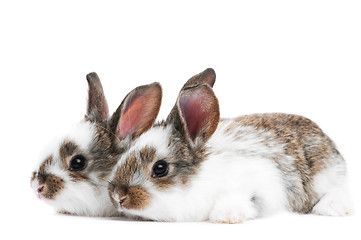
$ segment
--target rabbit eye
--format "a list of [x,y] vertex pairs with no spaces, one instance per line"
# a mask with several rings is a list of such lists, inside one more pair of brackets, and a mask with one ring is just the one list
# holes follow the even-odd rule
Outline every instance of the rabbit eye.
[[153,166],[152,171],[153,169],[152,177],[154,178],[158,178],[166,176],[168,173],[169,168],[169,164],[164,160],[158,160]]
[[72,171],[79,171],[84,170],[87,164],[87,160],[84,156],[80,155],[76,155],[71,159],[70,164],[69,170]]

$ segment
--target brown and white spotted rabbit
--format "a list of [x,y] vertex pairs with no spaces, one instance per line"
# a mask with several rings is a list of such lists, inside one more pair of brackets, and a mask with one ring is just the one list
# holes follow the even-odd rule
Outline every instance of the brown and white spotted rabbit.
[[213,222],[238,223],[267,214],[286,210],[301,213],[313,213],[322,215],[341,216],[351,214],[352,204],[348,193],[346,180],[347,175],[345,162],[334,144],[316,124],[307,118],[295,115],[277,113],[248,115],[233,119],[220,119],[218,100],[210,87],[203,84],[183,89],[179,95],[175,107],[166,121],[156,124],[133,141],[129,149],[122,156],[116,165],[110,177],[109,192],[115,207],[121,212],[131,216],[160,221],[200,221],[209,220]]

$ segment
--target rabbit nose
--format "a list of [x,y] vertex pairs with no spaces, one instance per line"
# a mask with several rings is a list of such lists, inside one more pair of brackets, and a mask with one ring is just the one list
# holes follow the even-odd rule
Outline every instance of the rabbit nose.
[[39,187],[38,188],[38,193],[41,193],[44,189],[44,185],[43,185]]
[[43,199],[48,192],[48,186],[47,188],[46,184],[40,184],[37,189],[36,192],[37,190],[37,195],[39,199]]
[[118,200],[119,204],[123,204],[128,198],[128,196],[126,196],[119,198],[119,202]]
[[47,185],[45,184],[47,183],[43,183],[39,184],[39,185],[37,189],[37,193],[43,195],[47,194],[49,191],[49,189]]

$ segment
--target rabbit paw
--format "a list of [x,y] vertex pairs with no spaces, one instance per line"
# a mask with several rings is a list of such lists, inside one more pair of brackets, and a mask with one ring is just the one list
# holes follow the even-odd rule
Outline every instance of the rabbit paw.
[[353,204],[350,198],[348,191],[344,189],[337,189],[328,193],[320,199],[320,200],[313,208],[312,213],[317,215],[332,216],[343,216],[352,215],[353,211]]
[[210,222],[221,223],[226,223],[230,224],[243,223],[245,220],[255,218],[257,215],[257,210],[252,206],[227,205],[229,206],[219,207],[215,207],[212,211],[209,217]]
[[337,199],[322,199],[319,203],[315,205],[312,211],[313,214],[327,216],[343,216],[352,215],[353,211],[352,204],[348,201]]

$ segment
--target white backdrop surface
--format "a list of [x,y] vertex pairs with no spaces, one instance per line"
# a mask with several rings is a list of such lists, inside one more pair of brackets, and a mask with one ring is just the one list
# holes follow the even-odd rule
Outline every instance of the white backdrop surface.
[[[0,45],[1,167],[0,182],[1,186],[0,211],[3,222],[0,233],[0,239],[34,238],[39,239],[160,239],[205,239],[210,237],[244,239],[360,239],[361,167],[360,158],[361,86],[361,5],[359,1],[277,1],[268,1],[30,1],[0,1]],[[214,89],[219,99],[222,117],[233,117],[244,114],[263,112],[285,112],[303,115],[315,121],[334,140],[347,161],[356,211],[352,217],[339,218],[308,215],[285,214],[254,220],[238,225],[229,225],[205,223],[163,223],[65,216],[54,213],[53,209],[37,199],[30,188],[30,175],[39,161],[38,156],[48,141],[60,133],[71,124],[81,119],[85,112],[87,91],[86,74],[93,71],[97,72],[101,78],[111,111],[115,110],[125,95],[136,86],[158,81],[163,85],[164,97],[159,119],[165,118],[172,107],[183,82],[208,67],[213,67],[218,75]]]

